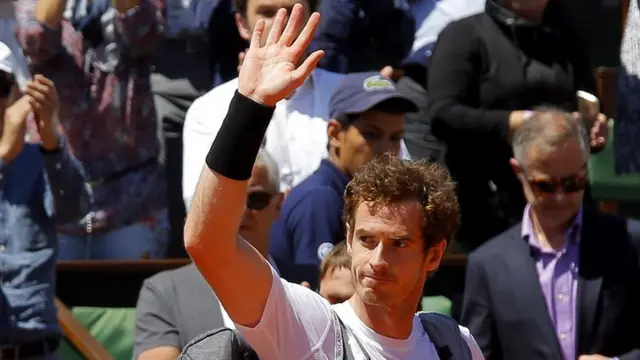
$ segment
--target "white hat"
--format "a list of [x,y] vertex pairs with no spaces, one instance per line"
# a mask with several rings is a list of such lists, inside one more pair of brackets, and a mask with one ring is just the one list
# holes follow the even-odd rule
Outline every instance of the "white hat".
[[0,71],[3,71],[12,74],[14,73],[15,65],[15,59],[10,48],[3,42],[0,42]]

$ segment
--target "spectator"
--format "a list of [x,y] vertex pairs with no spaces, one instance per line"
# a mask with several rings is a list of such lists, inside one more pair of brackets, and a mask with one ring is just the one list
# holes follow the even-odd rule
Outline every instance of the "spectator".
[[386,66],[397,67],[408,54],[414,39],[414,27],[415,21],[408,4],[406,0],[379,0],[375,1],[359,0],[321,0],[320,11],[322,19],[311,47],[311,51],[320,49],[326,52],[318,67],[334,72],[343,73],[378,71]]
[[[91,199],[82,167],[68,152],[66,139],[59,133],[56,123],[56,110],[59,104],[55,84],[41,75],[36,75],[34,80],[26,83],[24,95],[19,94],[13,75],[15,61],[7,45],[0,43],[0,220],[2,231],[0,235],[0,330],[0,359],[32,359],[53,360],[59,358],[57,354],[60,334],[54,301],[55,287],[55,265],[58,245],[53,223],[64,223],[80,219],[89,210]],[[34,113],[41,144],[25,143],[27,115]]]
[[[456,238],[468,251],[520,221],[525,202],[519,183],[507,164],[511,154],[509,139],[518,126],[530,116],[534,107],[547,104],[555,105],[566,111],[576,111],[576,90],[585,90],[595,94],[595,87],[592,72],[577,36],[568,28],[559,2],[544,0],[487,0],[485,12],[452,22],[440,33],[428,66],[427,89],[429,96],[426,121],[432,126],[433,134],[446,145],[445,162],[456,181],[462,216],[462,226]],[[592,123],[593,148],[602,148],[606,140],[606,118],[602,113],[598,119],[583,119],[587,123]]]
[[74,154],[86,167],[95,197],[95,207],[83,220],[59,227],[60,259],[102,258],[134,259],[164,257],[169,230],[164,176],[158,162],[159,151],[156,120],[149,80],[153,56],[159,29],[156,9],[149,0],[114,0],[113,5],[100,17],[104,27],[104,41],[95,45],[64,20],[65,0],[38,1],[36,6],[34,0],[18,0],[17,5],[18,37],[30,62],[32,72],[44,74],[55,82],[60,90],[60,118]]
[[442,163],[445,150],[444,146],[432,134],[430,125],[426,123],[426,110],[428,102],[428,95],[426,90],[427,72],[427,64],[438,36],[443,28],[451,22],[483,11],[487,0],[410,0],[411,11],[416,20],[415,39],[410,54],[403,62],[399,69],[404,75],[397,80],[397,86],[399,91],[414,101],[418,106],[420,111],[406,116],[404,141],[410,154],[416,159],[425,159]]
[[[329,116],[328,107],[330,97],[342,76],[317,68],[308,81],[287,100],[280,102],[266,136],[265,147],[276,161],[281,171],[281,190],[285,191],[296,185],[317,169],[321,160],[327,156],[327,145],[326,127]],[[217,87],[195,101],[187,113],[184,131],[183,175],[183,198],[188,209],[197,181],[204,164],[204,155],[218,132],[238,85],[239,80],[235,79]],[[239,34],[247,41],[257,21],[261,19],[266,21],[268,30],[278,9],[283,8],[290,9],[295,3],[300,2],[305,6],[305,13],[308,17],[315,2],[306,0],[236,0],[238,12],[236,16]]]
[[[240,333],[261,359],[304,358],[343,359],[344,349],[359,358],[392,358],[415,359],[444,357],[444,351],[437,352],[434,338],[426,334],[437,328],[449,351],[448,356],[458,359],[483,359],[472,337],[452,320],[445,317],[414,314],[428,273],[437,269],[448,240],[457,226],[458,212],[453,183],[446,172],[436,165],[406,162],[392,156],[370,162],[358,172],[346,191],[345,208],[352,259],[351,271],[355,280],[355,294],[348,302],[332,306],[324,298],[308,289],[282,280],[261,255],[250,247],[238,234],[235,224],[240,223],[253,159],[261,144],[276,104],[302,85],[322,56],[322,51],[314,52],[301,62],[301,57],[310,43],[320,15],[312,14],[300,35],[295,36],[304,18],[302,5],[296,3],[283,32],[288,11],[279,9],[265,45],[259,43],[265,27],[262,21],[257,24],[240,73],[238,88],[218,136],[209,151],[185,225],[185,245],[195,264],[219,297]],[[253,286],[237,286],[250,281]]]
[[[176,359],[183,347],[193,338],[205,331],[223,327],[236,328],[215,295],[195,266],[191,264],[179,269],[162,272],[146,280],[142,287],[136,308],[136,338],[134,358],[140,360],[151,360]],[[267,259],[277,272],[280,266],[268,254],[269,244],[268,230],[278,215],[282,200],[282,194],[278,191],[279,179],[277,166],[266,150],[260,150],[254,165],[247,195],[247,208],[239,228],[239,234],[254,248]]]
[[320,284],[319,293],[332,304],[338,304],[346,301],[353,296],[354,290],[350,271],[351,265],[351,258],[348,252],[346,241],[342,241],[335,246],[323,260],[320,267]]
[[335,244],[345,239],[344,223],[342,219],[343,197],[346,185],[358,169],[375,157],[388,152],[399,155],[404,128],[404,113],[418,110],[416,105],[397,91],[392,81],[375,73],[367,72],[349,74],[345,76],[331,98],[329,106],[329,120],[327,132],[329,153],[329,158],[322,161],[318,169],[289,193],[283,207],[282,214],[272,229],[271,253],[276,257],[297,264],[311,264],[317,266]]
[[171,239],[169,249],[172,256],[185,255],[182,238],[185,213],[184,203],[182,197],[182,156],[183,150],[182,133],[187,110],[197,98],[213,87],[237,77],[237,53],[244,49],[244,41],[235,30],[234,13],[232,9],[232,0],[193,0],[189,1],[175,0],[162,0],[163,7],[165,38],[161,41],[155,54],[154,69],[151,80],[158,120],[158,125],[162,131],[162,149],[160,159],[164,163],[167,186],[167,196],[171,226]]
[[637,305],[640,301],[640,223],[601,213],[595,208],[583,202],[587,179],[587,163],[590,152],[589,138],[582,124],[572,116],[555,109],[539,111],[515,131],[512,144],[515,157],[510,163],[521,184],[528,203],[521,223],[488,242],[470,255],[465,284],[462,323],[468,326],[488,360],[515,359],[560,359],[573,360],[640,359],[640,309]]

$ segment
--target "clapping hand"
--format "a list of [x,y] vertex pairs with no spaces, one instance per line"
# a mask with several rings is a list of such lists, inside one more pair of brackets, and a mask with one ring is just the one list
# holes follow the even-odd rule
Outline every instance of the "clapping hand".
[[582,115],[578,112],[574,112],[574,115],[578,120],[583,121],[586,125],[591,123],[591,129],[587,128],[590,140],[590,146],[595,149],[600,149],[604,147],[608,141],[609,133],[608,119],[605,114],[599,113],[594,121],[589,122],[582,118]]
[[312,14],[307,23],[300,34],[296,36],[301,25],[304,10],[302,4],[295,4],[285,28],[287,13],[286,9],[279,9],[267,38],[265,45],[261,47],[260,40],[265,28],[265,20],[258,20],[253,32],[249,48],[246,53],[240,70],[238,90],[242,95],[246,96],[256,102],[271,107],[291,94],[296,88],[300,86],[315,68],[324,54],[321,50],[313,52],[299,66],[298,63],[312,39],[319,22],[320,16],[317,12]]
[[42,142],[42,146],[45,150],[52,151],[58,148],[60,136],[58,130],[58,126],[56,118],[59,102],[58,96],[54,82],[39,74],[35,76],[33,81],[29,81],[26,85],[24,93],[28,98],[34,113],[37,126]]

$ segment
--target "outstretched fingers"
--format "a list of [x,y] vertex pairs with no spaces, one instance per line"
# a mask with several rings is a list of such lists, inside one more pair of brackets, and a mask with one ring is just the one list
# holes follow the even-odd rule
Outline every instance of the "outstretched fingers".
[[295,54],[297,59],[304,53],[309,46],[313,38],[316,29],[319,23],[320,19],[320,13],[314,12],[310,17],[305,26],[291,47]]
[[287,10],[284,8],[280,8],[277,13],[267,38],[266,45],[271,45],[276,43],[280,40],[283,29],[285,27],[285,23],[287,15]]
[[264,31],[265,27],[265,22],[263,19],[259,19],[256,23],[251,37],[249,49],[258,49],[260,48],[262,35]]
[[300,66],[291,73],[291,80],[298,86],[302,84],[310,75],[312,71],[316,68],[319,62],[324,55],[324,50],[317,50],[308,56]]
[[279,43],[285,46],[290,46],[294,41],[299,31],[304,13],[304,8],[300,3],[296,3],[293,7],[287,23]]

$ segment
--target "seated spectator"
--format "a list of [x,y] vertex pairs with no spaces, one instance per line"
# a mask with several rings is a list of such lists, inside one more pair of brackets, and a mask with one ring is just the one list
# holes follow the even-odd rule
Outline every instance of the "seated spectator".
[[345,239],[345,232],[342,217],[342,211],[344,204],[343,195],[347,184],[359,168],[377,156],[388,152],[399,155],[404,129],[404,115],[408,112],[417,111],[416,105],[397,91],[392,81],[373,72],[368,73],[354,73],[346,75],[333,95],[329,105],[329,123],[326,131],[328,139],[329,158],[322,160],[318,170],[297,186],[292,189],[283,205],[282,214],[273,227],[271,235],[271,253],[276,257],[295,264],[312,264],[319,266],[322,259],[332,249],[333,245]]
[[[162,272],[146,280],[141,289],[136,309],[135,342],[134,358],[141,360],[147,359],[151,360],[176,359],[182,348],[194,337],[206,331],[222,327],[235,328],[216,296],[194,265],[190,264],[179,269]],[[297,282],[317,276],[317,272],[306,272],[304,268],[294,268],[269,256],[269,229],[279,213],[283,195],[278,191],[279,179],[277,166],[266,150],[261,149],[254,165],[249,185],[246,208],[238,233],[245,239],[263,256],[268,259],[272,267],[285,278]],[[251,284],[239,285],[237,286],[251,286]]]
[[332,304],[338,304],[346,301],[353,295],[354,291],[353,282],[350,271],[351,267],[351,258],[348,252],[346,241],[342,241],[335,246],[331,251],[323,260],[320,267],[320,284],[319,293],[324,297]]
[[520,360],[549,359],[581,360],[632,359],[640,358],[640,236],[640,223],[615,216],[599,213],[596,207],[584,202],[584,191],[587,185],[587,163],[590,153],[589,137],[583,125],[571,115],[553,109],[539,111],[515,131],[512,144],[515,157],[509,161],[521,184],[528,203],[520,223],[482,246],[469,256],[461,321],[471,330],[487,360],[516,359]]
[[[15,63],[11,52],[7,45],[0,43],[0,229],[0,326],[0,359],[58,359],[57,351],[60,343],[60,333],[54,301],[55,287],[55,266],[58,246],[54,225],[79,220],[90,208],[91,200],[82,166],[69,154],[66,139],[58,132],[57,117],[58,97],[55,84],[40,74],[26,83],[24,94],[19,94],[13,75]],[[41,143],[25,143],[26,119],[32,112],[35,117]]]
[[[16,5],[18,38],[28,59],[32,73],[41,73],[56,82],[60,95],[60,119],[73,153],[85,165],[95,199],[95,205],[83,220],[58,226],[61,259],[105,258],[132,259],[164,257],[169,234],[165,179],[158,161],[159,145],[153,99],[149,81],[154,52],[160,29],[157,9],[151,0],[112,0],[107,11],[87,14],[98,17],[92,21],[100,25],[101,40],[80,31],[76,31],[69,20],[75,19],[87,1],[69,2],[69,15],[65,11],[67,0],[17,0]],[[37,134],[29,133],[32,139],[37,139]]]
[[[551,104],[570,112],[576,110],[576,91],[583,90],[595,94],[596,90],[592,71],[580,39],[568,25],[561,1],[535,0],[487,0],[485,12],[455,21],[446,26],[439,35],[428,64],[427,91],[429,98],[426,121],[432,126],[433,135],[446,145],[445,162],[457,184],[457,191],[461,209],[461,228],[455,239],[468,250],[472,250],[490,238],[499,234],[520,221],[525,202],[519,183],[507,163],[512,155],[509,142],[516,129],[531,116],[535,107]],[[600,149],[606,144],[607,118],[601,113],[597,118],[582,119],[590,126],[593,149]]]

